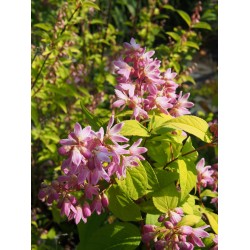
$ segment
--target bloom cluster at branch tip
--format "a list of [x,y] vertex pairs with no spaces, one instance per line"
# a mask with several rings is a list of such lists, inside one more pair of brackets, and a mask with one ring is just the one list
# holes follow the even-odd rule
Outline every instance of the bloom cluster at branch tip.
[[132,38],[129,43],[124,43],[124,54],[118,60],[114,61],[115,72],[120,76],[117,78],[118,84],[116,87],[115,92],[117,99],[113,104],[113,108],[119,108],[124,109],[126,106],[133,110],[132,118],[139,120],[148,118],[148,112],[153,109],[157,109],[166,114],[169,114],[175,117],[191,113],[187,108],[191,108],[194,104],[188,101],[189,93],[183,95],[182,91],[178,94],[175,92],[179,85],[173,81],[177,74],[171,71],[170,67],[164,74],[160,72],[161,61],[157,59],[153,59],[152,57],[156,51],[150,51],[146,52],[146,48],[143,48]]
[[214,178],[213,180],[212,175],[214,172],[214,171],[209,169],[211,169],[211,166],[205,166],[205,159],[203,158],[197,163],[196,168],[198,173],[197,180],[197,186],[199,191],[200,189],[200,187],[207,187],[207,185],[212,185],[214,182]]
[[206,188],[208,185],[211,189],[212,187],[212,192],[217,196],[211,199],[211,203],[214,203],[217,208],[218,204],[218,191],[217,193],[218,185],[218,163],[216,163],[211,166],[205,166],[205,161],[203,157],[197,164],[196,167],[198,173],[197,178],[197,188],[199,193],[201,193],[201,187]]
[[[42,184],[39,194],[39,198],[49,204],[56,201],[61,211],[61,215],[66,215],[69,220],[74,219],[76,224],[82,219],[85,223],[94,210],[98,214],[102,213],[109,203],[108,198],[104,193],[105,189],[105,183],[109,183],[113,175],[119,178],[126,177],[126,169],[129,167],[137,167],[139,160],[144,160],[142,154],[148,150],[144,147],[139,147],[142,139],[135,141],[131,147],[129,144],[119,144],[128,142],[130,140],[119,133],[123,126],[123,123],[114,125],[114,115],[109,120],[105,135],[102,126],[98,132],[93,131],[90,126],[84,128],[78,123],[75,124],[74,131],[70,133],[67,139],[60,140],[61,146],[58,151],[62,155],[68,158],[62,162],[61,170],[64,174],[58,177],[57,180],[52,181],[51,185]],[[78,199],[71,192],[80,191],[82,197]]]
[[181,208],[176,208],[172,211],[170,211],[166,214],[159,216],[158,221],[161,222],[161,226],[149,225],[143,225],[142,239],[143,243],[149,247],[152,242],[156,250],[170,250],[168,249],[175,250],[193,250],[194,246],[203,247],[205,246],[201,239],[202,238],[209,237],[209,233],[203,230],[209,227],[209,225],[205,225],[201,227],[197,228],[192,228],[191,226],[179,225],[178,224],[182,219],[184,215]]

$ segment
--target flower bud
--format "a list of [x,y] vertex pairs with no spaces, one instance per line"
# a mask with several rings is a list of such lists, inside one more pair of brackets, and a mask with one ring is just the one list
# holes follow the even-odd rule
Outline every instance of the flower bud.
[[174,225],[169,221],[165,221],[164,226],[168,229],[173,229],[174,227]]
[[91,216],[91,210],[89,204],[86,202],[85,202],[82,209],[84,217],[87,217]]
[[148,243],[155,238],[155,232],[148,232],[150,233],[143,234],[142,237],[142,242],[146,244],[147,243]]
[[180,222],[182,218],[181,217],[178,213],[171,211],[169,211],[170,220],[173,225],[174,225],[178,224],[179,220]]
[[108,197],[104,194],[103,193],[101,200],[102,206],[104,207],[108,207],[109,203]]
[[178,214],[182,216],[183,215],[183,211],[182,208],[178,207],[173,210]]
[[158,222],[163,222],[165,218],[165,215],[160,215],[158,219]]
[[147,224],[143,226],[143,231],[144,235],[145,233],[154,232],[156,227],[155,225],[149,225]]

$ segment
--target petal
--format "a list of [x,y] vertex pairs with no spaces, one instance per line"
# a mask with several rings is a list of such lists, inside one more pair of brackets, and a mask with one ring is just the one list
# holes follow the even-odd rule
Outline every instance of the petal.
[[129,139],[121,135],[111,135],[110,138],[113,142],[128,142],[129,140]]
[[114,122],[114,116],[113,114],[110,118],[107,128],[108,132],[110,130]]
[[119,98],[123,100],[127,100],[128,98],[126,95],[119,90],[115,89],[115,93],[117,96]]
[[197,162],[196,169],[199,171],[201,171],[205,164],[205,161],[203,157],[198,163]]
[[116,124],[111,130],[110,128],[110,134],[115,134],[119,132],[122,128],[124,125],[124,123],[120,123]]
[[76,123],[74,127],[74,131],[75,135],[79,138],[80,137],[82,132],[82,128],[80,124],[78,123]]
[[191,236],[193,241],[196,245],[200,247],[204,247],[205,246],[201,239],[196,236],[197,235],[192,234]]
[[76,166],[79,166],[80,163],[82,158],[83,158],[83,157],[80,152],[77,148],[74,148],[72,152],[72,156],[70,157],[72,157],[72,161],[75,165],[76,163]]
[[113,109],[114,108],[116,108],[121,106],[125,104],[125,101],[123,100],[118,100],[116,101],[112,104]]
[[76,143],[76,141],[72,139],[61,139],[59,143],[62,145],[75,145]]

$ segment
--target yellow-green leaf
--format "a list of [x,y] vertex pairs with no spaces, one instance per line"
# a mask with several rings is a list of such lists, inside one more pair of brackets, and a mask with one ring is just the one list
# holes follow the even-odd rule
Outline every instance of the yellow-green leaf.
[[202,141],[210,143],[212,140],[212,136],[209,130],[209,126],[207,122],[204,120],[198,117],[190,115],[185,115],[175,118],[172,119],[166,122],[165,123],[163,126],[175,128],[183,130],[201,139]]
[[189,27],[191,25],[191,21],[190,17],[187,13],[182,10],[176,10],[176,11],[183,19],[188,25]]
[[136,120],[127,120],[123,121],[124,125],[121,130],[120,133],[125,136],[136,136],[145,137],[149,137],[150,135],[147,129],[147,128],[142,125]]

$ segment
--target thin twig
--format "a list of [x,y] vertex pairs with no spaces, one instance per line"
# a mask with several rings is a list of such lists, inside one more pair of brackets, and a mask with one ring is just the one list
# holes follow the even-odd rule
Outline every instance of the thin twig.
[[173,162],[179,159],[179,157],[183,157],[185,156],[201,150],[208,147],[213,147],[217,145],[218,144],[213,144],[216,142],[214,141],[210,143],[208,143],[198,148],[193,150],[181,155],[180,156],[175,158],[166,164],[163,168],[164,169]]
[[[45,65],[45,64],[52,52],[52,51],[49,53],[48,53],[44,60],[44,61],[36,77],[34,83],[33,81],[31,89],[33,89],[33,88],[38,80],[41,73]],[[77,7],[74,12],[73,12],[71,16],[67,22],[67,23],[63,28],[60,34],[60,36],[63,34],[66,29],[66,28],[68,25],[68,24],[72,19],[75,13],[76,13],[80,6],[77,6]]]

